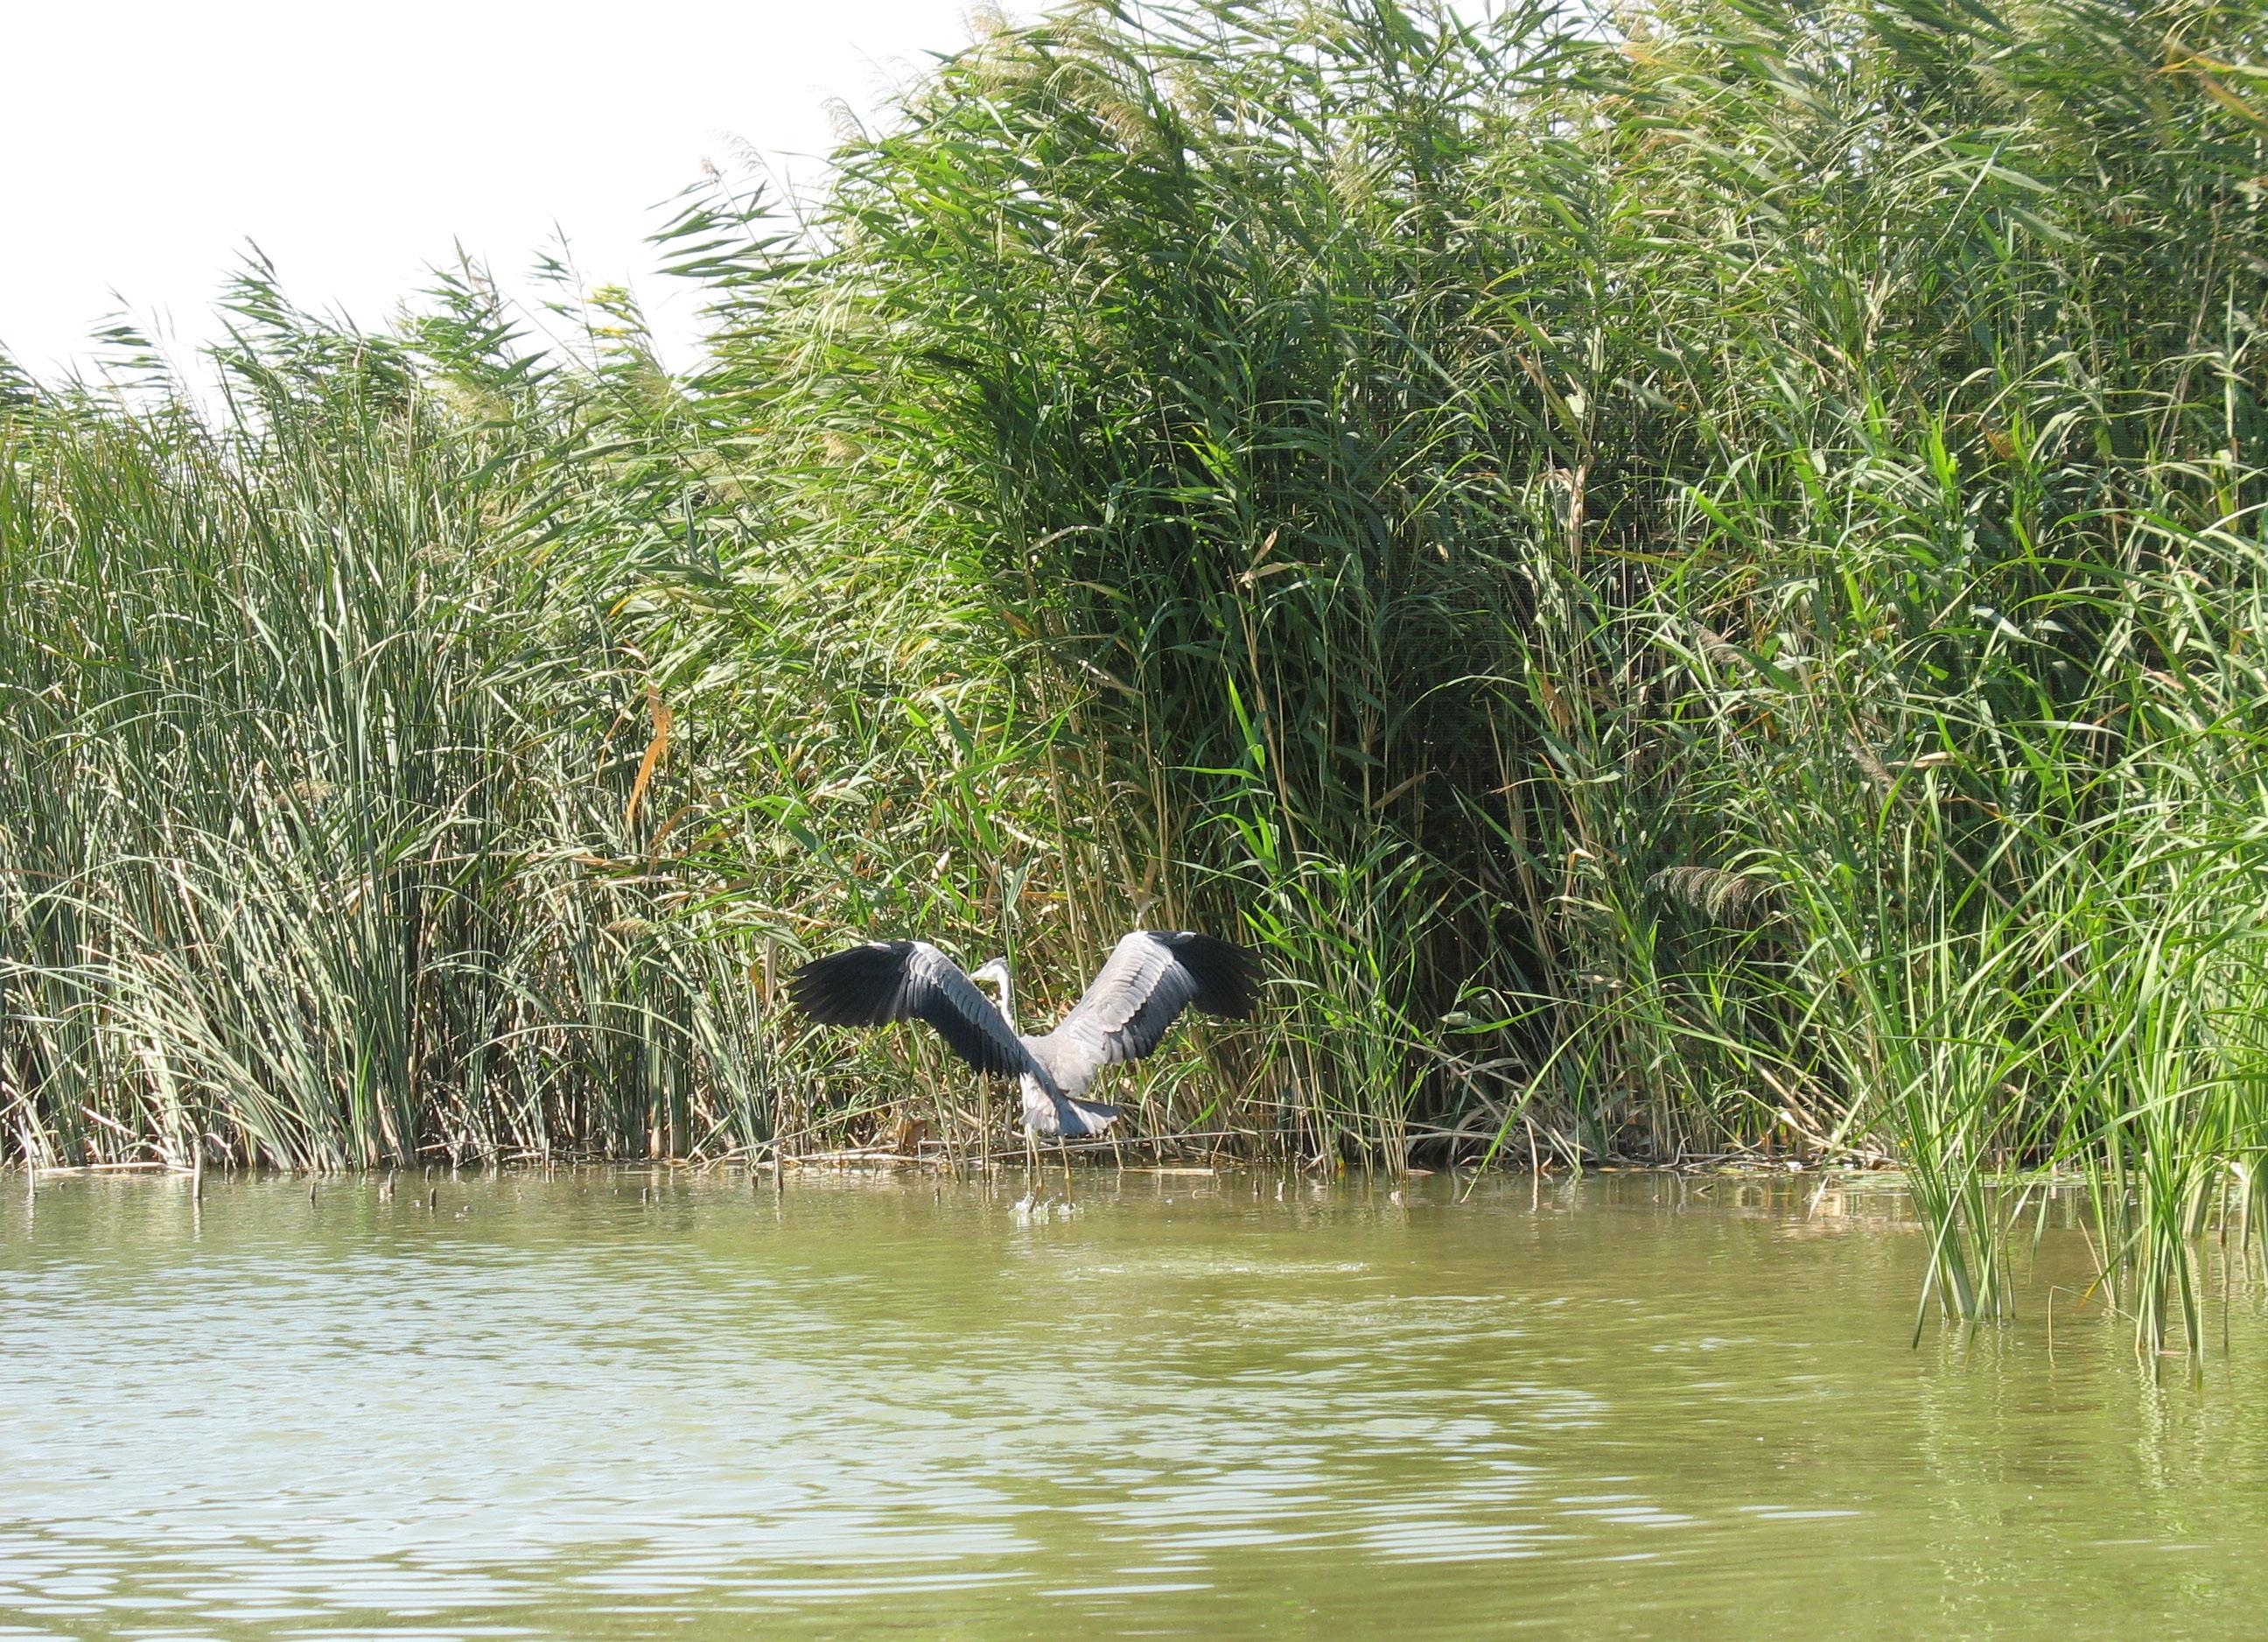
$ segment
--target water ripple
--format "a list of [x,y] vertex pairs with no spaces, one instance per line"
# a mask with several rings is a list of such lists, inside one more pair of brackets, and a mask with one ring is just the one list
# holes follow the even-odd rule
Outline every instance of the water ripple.
[[2110,1330],[1906,1346],[1918,1247],[1893,1221],[1808,1226],[1801,1185],[1764,1186],[1728,1209],[1645,1176],[1554,1192],[1374,1193],[1083,1186],[1080,1215],[1020,1225],[1000,1199],[958,1187],[742,1189],[595,1172],[437,1183],[440,1213],[366,1183],[217,1182],[200,1210],[173,1182],[64,1180],[0,1213],[0,1638],[547,1638],[845,1634],[1287,1636],[1422,1629],[1428,1636],[1905,1637],[1922,1614],[1947,1634],[2045,1638],[2078,1601],[2191,1635],[2239,1635],[2264,1595],[2248,1527],[2268,1495],[2268,1440],[2247,1417],[2264,1328],[2249,1306],[2231,1324],[2251,1350],[2208,1387],[2169,1402],[2134,1373]]

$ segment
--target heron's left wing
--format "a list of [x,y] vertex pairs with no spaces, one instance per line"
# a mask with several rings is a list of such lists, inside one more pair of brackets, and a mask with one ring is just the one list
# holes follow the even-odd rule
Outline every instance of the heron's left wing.
[[873,942],[805,964],[788,981],[791,997],[811,1018],[831,1024],[873,1026],[917,1017],[930,1023],[964,1061],[988,1076],[1012,1076],[1034,1070],[1030,1054],[989,998],[952,959],[926,942],[900,940]]

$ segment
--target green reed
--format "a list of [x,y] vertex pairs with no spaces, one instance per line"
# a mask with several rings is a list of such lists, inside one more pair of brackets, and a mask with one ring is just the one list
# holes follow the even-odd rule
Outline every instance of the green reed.
[[1035,1012],[1058,1004],[1130,922],[1202,923],[1263,945],[1282,980],[1266,1031],[1198,1036],[1141,1080],[1139,1124],[1328,1161],[1453,1152],[1542,1160],[1765,1149],[1896,1158],[1933,1229],[1932,1291],[1956,1316],[2001,1313],[2023,1184],[2077,1170],[2094,1185],[2108,1292],[2152,1343],[2201,1342],[2197,1239],[2262,1228],[2263,568],[2264,29],[2243,8],[1867,0],[1823,11],[1678,0],[1612,13],[1513,4],[1476,23],[1394,0],[1085,5],[983,37],[916,86],[796,214],[721,182],[695,191],[658,243],[712,304],[709,354],[681,380],[659,370],[623,294],[563,293],[570,341],[535,347],[470,273],[447,277],[394,336],[342,336],[247,278],[217,410],[158,380],[122,398],[0,378],[0,551],[7,687],[0,1075],[10,1148],[40,1158],[166,1152],[342,1163],[442,1150],[713,1154],[837,1144],[918,1115],[961,1150],[990,1133],[973,1089],[908,1040],[814,1036],[770,1007],[782,967],[850,934],[908,929],[1017,958]]

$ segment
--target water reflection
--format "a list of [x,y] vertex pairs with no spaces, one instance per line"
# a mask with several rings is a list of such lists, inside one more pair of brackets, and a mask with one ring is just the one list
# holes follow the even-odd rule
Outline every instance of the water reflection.
[[[2264,1591],[2252,1549],[2268,1467],[2252,1406],[2264,1331],[2250,1303],[2231,1313],[2232,1355],[2199,1386],[2151,1387],[2119,1327],[2063,1318],[2051,1349],[2040,1322],[1907,1340],[1924,1250],[1895,1207],[1855,1193],[1823,1210],[1816,1182],[1612,1178],[1573,1185],[1490,1181],[1462,1204],[1438,1181],[1405,1191],[1182,1176],[1082,1180],[1076,1216],[1018,1218],[1011,1196],[932,1183],[804,1182],[777,1195],[726,1179],[594,1172],[453,1181],[386,1197],[374,1183],[210,1183],[201,1217],[175,1182],[68,1179],[0,1208],[0,1637],[555,1637],[772,1634],[1290,1636],[1418,1627],[1431,1635],[1768,1636],[2063,1636],[2080,1601],[2095,1628],[2123,1615],[2190,1634],[2246,1635]],[[2084,1248],[2051,1227],[2026,1299],[2084,1282]]]

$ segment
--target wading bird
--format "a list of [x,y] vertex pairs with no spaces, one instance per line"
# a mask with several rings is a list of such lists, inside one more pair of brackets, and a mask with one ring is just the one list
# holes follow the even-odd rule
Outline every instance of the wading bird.
[[[1254,953],[1224,940],[1190,932],[1135,931],[1123,937],[1070,1012],[1045,1036],[1023,1036],[1015,1029],[1013,985],[1005,958],[996,958],[969,974],[932,944],[909,940],[873,942],[805,964],[789,980],[790,997],[811,1018],[829,1024],[873,1026],[918,1017],[932,1024],[957,1054],[983,1074],[1019,1078],[1027,1155],[1036,1164],[1038,1136],[1079,1137],[1102,1134],[1121,1114],[1121,1107],[1080,1098],[1102,1067],[1150,1054],[1187,1006],[1227,1018],[1248,1018],[1256,1005],[1262,969]],[[977,984],[990,981],[1000,989],[997,1008]]]

